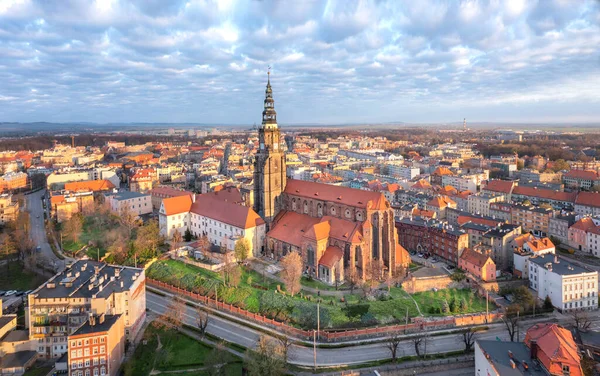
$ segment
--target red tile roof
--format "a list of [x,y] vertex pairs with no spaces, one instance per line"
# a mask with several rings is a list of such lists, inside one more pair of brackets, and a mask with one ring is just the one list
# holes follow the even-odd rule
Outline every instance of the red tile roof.
[[461,254],[460,259],[471,264],[481,268],[485,265],[490,258],[489,256],[468,248],[465,248]]
[[321,257],[319,261],[319,265],[322,265],[330,269],[343,257],[343,252],[340,248],[333,246],[329,246]]
[[527,244],[532,252],[539,252],[550,248],[554,248],[555,246],[549,238],[544,238],[540,239],[534,239],[527,242]]
[[514,185],[514,182],[510,181],[500,180],[490,180],[482,190],[486,190],[490,191],[503,193],[508,194],[510,194],[513,189]]
[[355,189],[346,187],[323,184],[293,179],[288,179],[285,189],[285,193],[291,196],[302,197],[343,204],[348,206],[372,209],[381,210],[388,208],[389,204],[382,193]]
[[114,184],[107,180],[89,180],[87,181],[71,182],[65,183],[65,190],[76,192],[79,191],[100,191],[109,190],[115,188]]
[[165,214],[168,216],[177,214],[186,213],[190,211],[192,204],[192,195],[183,195],[181,196],[176,196],[163,199],[162,203],[164,210]]
[[453,176],[454,174],[453,172],[446,167],[437,167],[435,171],[431,174],[433,175],[444,176],[444,175]]
[[301,214],[294,212],[282,211],[275,217],[275,224],[272,229],[268,232],[267,236],[298,247],[302,247],[302,242],[306,234],[306,230],[318,223],[320,219]]
[[596,171],[592,170],[571,170],[565,174],[564,177],[575,179],[596,181],[595,180],[600,180],[600,177]]
[[240,191],[237,187],[233,187],[229,186],[230,187],[224,187],[217,191],[206,193],[206,195],[211,195],[220,200],[232,203],[236,203],[240,204],[244,202],[242,195]]
[[577,346],[570,331],[563,328],[554,323],[545,323],[543,324],[537,324],[528,329],[525,339],[525,344],[531,348],[532,340],[535,340],[537,345],[537,358],[552,375],[563,375],[562,365],[568,365],[570,370],[570,376],[582,376],[583,374],[580,362],[580,358]]
[[596,207],[600,207],[600,192],[579,192],[574,204],[578,205]]
[[187,195],[191,195],[194,193],[187,191],[185,191],[178,189],[170,187],[156,187],[149,191],[150,194],[154,196],[169,197],[173,197]]
[[593,228],[597,227],[593,221],[592,218],[588,217],[583,217],[570,227],[571,229],[575,229],[580,230],[586,232],[590,231]]
[[501,221],[473,216],[463,215],[459,215],[457,218],[457,222],[459,226],[461,226],[466,223],[470,222],[481,225],[486,225],[492,227],[494,227],[501,223]]
[[557,201],[569,202],[574,203],[577,196],[577,192],[562,192],[549,189],[539,189],[535,187],[518,186],[513,189],[513,195],[519,195],[539,198]]
[[190,212],[207,217],[217,221],[231,225],[239,228],[246,229],[252,228],[264,224],[264,220],[251,208],[234,203],[222,200],[215,196],[210,194],[198,195],[194,203],[193,202]]
[[436,196],[427,203],[428,206],[436,207],[440,208],[444,208],[448,206],[456,205],[456,203],[448,197],[446,196]]
[[430,189],[432,188],[431,184],[427,181],[423,179],[421,179],[411,186],[411,189]]

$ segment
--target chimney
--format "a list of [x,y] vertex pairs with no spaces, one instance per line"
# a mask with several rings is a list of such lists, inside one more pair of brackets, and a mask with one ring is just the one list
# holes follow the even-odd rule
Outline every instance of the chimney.
[[94,326],[96,325],[96,320],[95,316],[91,313],[89,315],[89,325],[93,327]]
[[555,255],[554,258],[554,263],[558,264],[559,262],[558,255]]
[[535,359],[537,359],[537,354],[538,350],[537,345],[537,340],[531,340],[530,343],[530,356],[532,360]]
[[103,324],[105,320],[105,315],[104,313],[100,315],[99,318],[99,324]]
[[94,266],[95,275],[98,275],[99,273],[99,266],[97,265]]
[[116,268],[114,272],[115,274],[115,278],[119,278],[120,276],[120,268]]
[[516,369],[516,364],[513,359],[510,359],[510,365],[512,369]]

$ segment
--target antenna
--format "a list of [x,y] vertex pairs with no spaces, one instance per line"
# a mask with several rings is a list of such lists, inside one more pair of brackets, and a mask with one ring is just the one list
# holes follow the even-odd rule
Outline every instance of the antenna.
[[466,117],[465,119],[464,117],[463,122],[463,130],[466,131],[467,131]]

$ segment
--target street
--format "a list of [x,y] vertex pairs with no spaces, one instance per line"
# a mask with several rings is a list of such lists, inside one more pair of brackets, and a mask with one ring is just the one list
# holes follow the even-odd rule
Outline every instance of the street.
[[[354,364],[389,358],[391,354],[384,343],[377,343],[333,349],[317,349],[317,365],[322,366],[334,366]],[[211,319],[206,331],[229,342],[236,343],[249,348],[253,347],[262,333],[239,324],[230,322],[222,318],[211,315]],[[464,349],[464,345],[461,334],[452,334],[432,337],[427,341],[427,353],[434,353],[456,351]],[[291,363],[304,366],[314,366],[313,349],[302,346],[293,346],[293,358]],[[161,296],[147,291],[147,308],[160,314],[164,313],[170,298]],[[503,340],[508,340],[508,335],[504,327],[498,327],[475,335],[477,339],[494,339],[498,337]],[[401,343],[398,350],[398,357],[416,355],[413,342],[409,339]],[[195,326],[195,310],[186,305],[185,324]],[[426,346],[422,346],[423,352]]]
[[65,267],[65,260],[60,260],[52,251],[48,242],[44,224],[44,210],[42,204],[41,198],[46,192],[46,190],[42,190],[26,196],[26,209],[30,215],[30,236],[35,245],[41,248],[38,254],[43,256],[47,260],[49,264],[61,270]]

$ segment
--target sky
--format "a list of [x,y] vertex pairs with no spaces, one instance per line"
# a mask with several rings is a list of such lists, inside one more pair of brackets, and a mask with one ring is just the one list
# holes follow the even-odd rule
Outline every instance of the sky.
[[81,0],[0,0],[0,121],[99,122],[182,122],[228,124],[260,124],[268,66],[280,125],[399,122],[418,123],[483,122],[579,123],[600,121],[600,1],[593,0],[385,1],[355,1],[279,0],[273,1]]

